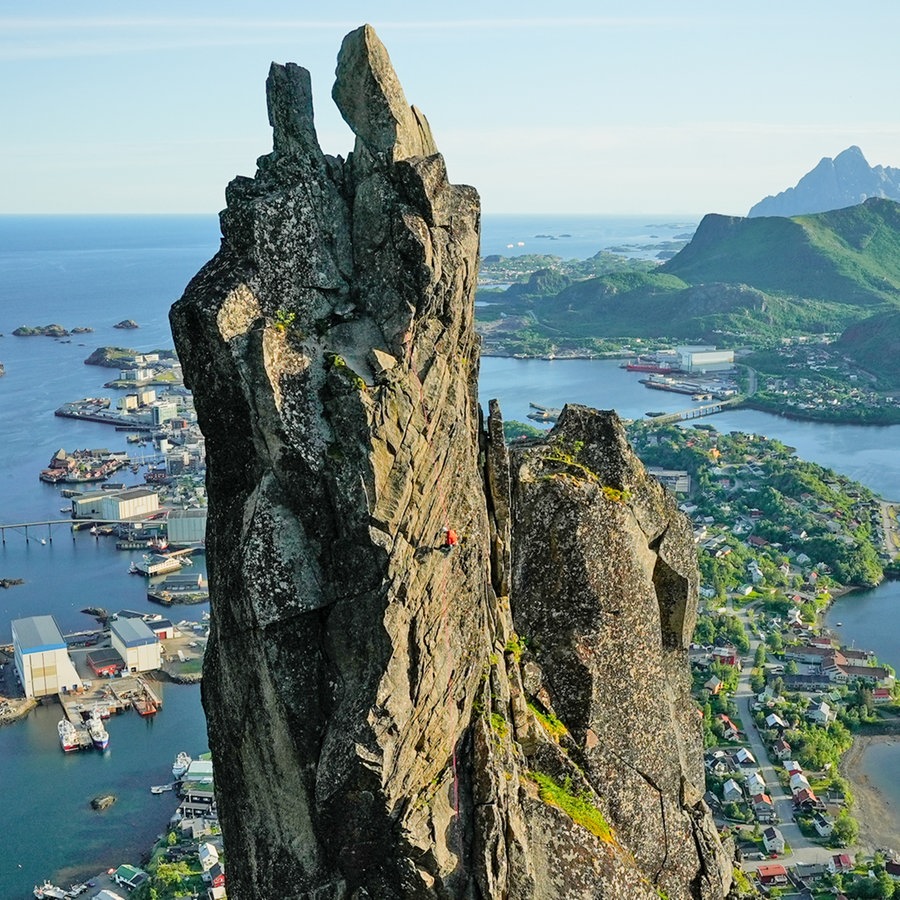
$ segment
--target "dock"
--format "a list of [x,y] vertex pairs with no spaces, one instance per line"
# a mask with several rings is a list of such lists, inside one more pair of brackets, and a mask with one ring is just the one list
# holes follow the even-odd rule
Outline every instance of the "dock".
[[163,707],[163,700],[140,675],[129,675],[124,677],[90,682],[91,686],[81,691],[57,695],[65,716],[76,728],[78,749],[89,749],[94,746],[84,722],[97,708],[104,719],[119,715],[133,709],[143,716],[154,715]]
[[528,404],[533,411],[526,415],[530,419],[538,421],[555,423],[561,414],[562,410],[558,408],[545,407],[532,402]]

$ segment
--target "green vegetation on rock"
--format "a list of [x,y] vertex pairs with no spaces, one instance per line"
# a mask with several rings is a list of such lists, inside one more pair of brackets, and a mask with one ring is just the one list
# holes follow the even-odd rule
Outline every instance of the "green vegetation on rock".
[[580,796],[575,794],[568,779],[561,785],[549,775],[531,770],[529,777],[537,784],[539,796],[541,800],[562,810],[574,821],[605,842],[611,842],[613,838],[612,831],[603,814],[590,800],[590,795]]

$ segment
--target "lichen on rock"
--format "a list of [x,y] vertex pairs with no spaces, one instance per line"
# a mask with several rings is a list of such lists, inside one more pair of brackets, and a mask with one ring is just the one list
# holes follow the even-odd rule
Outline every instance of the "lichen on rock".
[[[384,48],[369,25],[348,35],[341,48],[333,97],[357,139],[346,161],[322,154],[315,133],[309,73],[297,65],[273,65],[266,85],[274,151],[260,158],[255,178],[235,178],[226,191],[221,250],[194,278],[170,314],[173,330],[207,443],[209,512],[207,547],[213,615],[202,686],[233,898],[426,898],[721,898],[731,871],[702,800],[696,725],[687,702],[685,645],[695,612],[696,575],[683,521],[633,457],[614,416],[569,407],[549,441],[507,454],[497,404],[484,424],[477,402],[478,348],[474,319],[480,211],[474,189],[451,184],[425,117],[407,103]],[[448,527],[460,542],[447,546]]]

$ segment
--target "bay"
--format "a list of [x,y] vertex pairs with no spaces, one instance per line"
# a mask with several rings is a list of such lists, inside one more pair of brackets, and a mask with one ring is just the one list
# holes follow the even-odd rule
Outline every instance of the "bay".
[[[127,449],[125,434],[101,424],[56,418],[52,411],[63,402],[85,396],[116,395],[101,386],[118,373],[82,363],[98,345],[130,346],[141,351],[172,346],[166,312],[198,268],[214,253],[218,242],[215,218],[204,217],[0,217],[0,334],[0,358],[7,371],[0,381],[0,524],[62,518],[59,488],[38,481],[38,474],[58,448],[105,447],[114,450]],[[37,708],[25,720],[0,729],[0,784],[8,823],[0,863],[0,898],[30,897],[33,885],[48,876],[67,883],[123,862],[138,862],[166,825],[176,805],[172,795],[150,796],[149,785],[171,781],[171,763],[181,749],[196,755],[208,748],[199,686],[161,685],[165,707],[149,722],[131,711],[109,721],[110,747],[106,753],[62,754],[55,729],[61,710],[55,703]],[[64,631],[82,630],[95,623],[79,611],[89,605],[150,611],[145,580],[127,574],[129,554],[116,551],[111,540],[55,526],[31,529],[27,543],[23,529],[6,530],[0,548],[0,577],[23,578],[26,584],[0,591],[0,642],[9,642],[12,618],[52,613]],[[17,338],[10,331],[21,325],[46,325],[55,321],[67,328],[89,326],[95,332],[64,341],[41,337]],[[91,797],[111,791],[119,800],[101,814],[89,808]],[[127,317],[141,325],[137,331],[121,331],[112,326]],[[125,469],[115,479],[133,484],[138,479]],[[198,620],[206,607],[190,607],[188,616]]]
[[[59,490],[38,481],[37,474],[57,449],[83,447],[125,448],[124,435],[104,425],[55,418],[52,410],[69,399],[111,393],[101,387],[115,372],[83,365],[84,358],[97,346],[114,345],[146,350],[172,346],[166,313],[187,282],[219,247],[216,216],[92,217],[0,217],[0,334],[0,358],[8,372],[0,381],[0,524],[59,518]],[[56,737],[57,706],[40,707],[23,722],[0,730],[0,783],[10,824],[0,865],[0,898],[25,897],[44,876],[68,877],[139,858],[171,815],[172,798],[150,796],[148,786],[165,780],[174,754],[183,749],[196,755],[207,747],[198,687],[166,685],[164,709],[151,724],[129,713],[111,721],[109,754],[61,754]],[[26,585],[0,592],[0,640],[9,641],[11,618],[52,612],[66,631],[92,624],[79,610],[87,604],[150,610],[143,580],[126,575],[130,555],[116,551],[109,542],[53,528],[52,543],[26,542],[21,531],[9,531],[0,547],[0,577],[24,577]],[[525,420],[531,402],[554,407],[569,401],[618,410],[627,419],[651,411],[673,411],[691,406],[689,398],[646,389],[616,361],[484,359],[481,363],[481,398],[499,397],[505,418]],[[892,499],[900,499],[900,427],[864,428],[796,422],[753,411],[735,411],[703,420],[722,430],[739,429],[769,434],[797,448],[799,455],[844,472]],[[610,246],[665,240],[696,225],[697,217],[484,216],[481,251],[506,255],[542,252],[582,259]],[[900,614],[893,584],[840,600],[844,639],[872,648],[887,662],[900,667]],[[44,338],[14,338],[10,332],[18,326],[51,324],[94,327],[93,334],[72,337],[70,343]],[[86,802],[104,789],[119,794],[119,803],[102,815],[91,811]],[[880,771],[897,771],[899,755],[871,763]],[[137,331],[119,331],[112,326],[127,317],[140,323]],[[190,607],[189,618],[199,618],[202,608]]]

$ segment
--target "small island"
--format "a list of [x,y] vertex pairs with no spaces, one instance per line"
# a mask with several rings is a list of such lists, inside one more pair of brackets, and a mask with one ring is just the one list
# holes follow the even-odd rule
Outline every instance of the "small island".
[[67,337],[71,333],[61,325],[56,323],[43,326],[20,326],[11,333],[15,336],[34,336]]
[[124,319],[113,326],[114,328],[127,330],[128,329],[138,329],[139,325],[132,319]]
[[122,370],[128,370],[142,368],[155,364],[162,360],[176,360],[175,350],[154,350],[147,352],[143,352],[130,348],[108,346],[95,349],[84,361],[84,365],[91,365]]
[[92,333],[94,329],[92,327],[82,326],[75,327],[70,330],[57,323],[54,323],[43,326],[20,326],[11,333],[15,336],[45,336],[57,338],[68,337],[72,335]]

